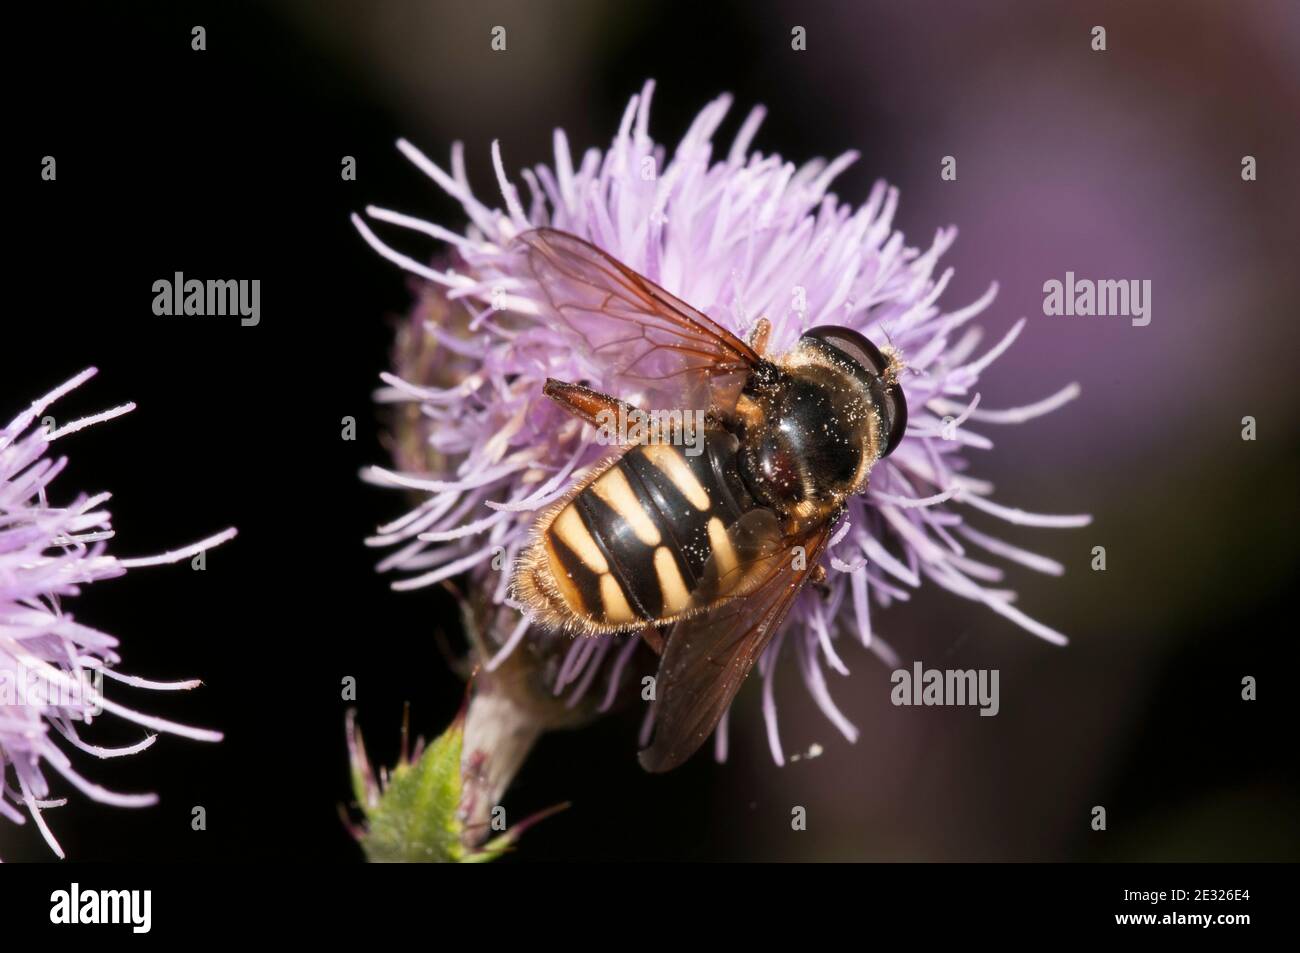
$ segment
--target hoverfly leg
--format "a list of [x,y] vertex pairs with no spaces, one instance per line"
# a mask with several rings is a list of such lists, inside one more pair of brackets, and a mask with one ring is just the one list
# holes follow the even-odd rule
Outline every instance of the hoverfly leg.
[[636,409],[622,401],[580,385],[548,378],[543,388],[543,393],[572,415],[597,427],[607,424],[621,413],[624,420],[636,413]]
[[771,322],[765,317],[760,317],[751,332],[747,343],[760,357],[764,355],[771,328]]

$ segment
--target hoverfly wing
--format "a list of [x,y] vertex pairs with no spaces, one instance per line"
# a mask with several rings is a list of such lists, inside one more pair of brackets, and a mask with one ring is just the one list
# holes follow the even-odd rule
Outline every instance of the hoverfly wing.
[[726,414],[733,408],[749,372],[761,361],[755,350],[713,320],[583,239],[555,229],[543,228],[527,232],[518,237],[551,316],[599,366],[640,392],[651,408],[711,410]]
[[[708,739],[731,704],[744,681],[782,623],[826,545],[830,529],[829,523],[802,538],[775,536],[757,560],[749,563],[749,570],[761,576],[740,595],[724,601],[704,613],[678,622],[669,633],[659,667],[654,735],[650,745],[639,753],[640,764],[649,772],[663,772],[681,765]],[[801,545],[806,555],[804,568],[796,569],[793,548]]]

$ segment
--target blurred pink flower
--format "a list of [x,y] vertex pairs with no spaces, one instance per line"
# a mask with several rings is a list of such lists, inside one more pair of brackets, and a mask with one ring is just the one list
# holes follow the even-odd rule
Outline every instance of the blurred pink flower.
[[97,373],[90,367],[33,404],[0,431],[0,816],[22,825],[25,807],[56,855],[65,855],[40,814],[44,808],[63,805],[67,799],[52,797],[45,771],[51,769],[93,800],[126,808],[155,804],[155,794],[117,794],[85,778],[72,765],[65,746],[103,759],[133,754],[153,745],[154,733],[127,747],[107,748],[85,742],[77,728],[104,710],[154,731],[165,731],[204,741],[220,741],[220,732],[190,727],[137,712],[104,696],[103,678],[146,689],[178,690],[196,687],[199,681],[160,683],[118,673],[117,638],[79,623],[61,605],[63,598],[78,595],[82,585],[119,576],[133,568],[181,561],[235,536],[232,528],[186,548],[154,557],[123,559],[107,554],[105,545],[114,536],[109,512],[103,508],[111,494],[80,495],[66,507],[51,504],[46,491],[68,460],[47,455],[52,442],[86,427],[134,410],[131,403],[54,428],[35,424],[50,405]]

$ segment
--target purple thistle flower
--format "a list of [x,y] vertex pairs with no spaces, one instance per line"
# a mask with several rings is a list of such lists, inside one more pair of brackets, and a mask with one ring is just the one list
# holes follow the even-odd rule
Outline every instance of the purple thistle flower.
[[[1019,611],[986,554],[1056,576],[1063,566],[976,529],[967,520],[975,512],[1021,526],[1078,527],[1090,517],[1031,514],[993,501],[991,484],[970,475],[967,451],[992,447],[970,424],[1014,424],[1048,413],[1079,394],[1077,383],[1025,408],[981,409],[978,378],[1022,333],[1023,318],[994,345],[979,352],[981,331],[971,323],[995,299],[996,285],[968,306],[946,311],[937,304],[953,272],[936,273],[939,258],[955,240],[955,228],[940,229],[928,249],[909,248],[892,224],[899,193],[879,182],[864,205],[853,209],[828,191],[834,178],[856,159],[854,152],[800,166],[750,149],[765,111],[754,108],[724,154],[712,140],[731,103],[725,95],[706,105],[674,151],[655,143],[648,134],[652,82],[630,102],[609,150],[590,149],[575,163],[563,131],[554,133],[554,165],[522,170],[525,194],[508,178],[498,143],[491,148],[503,209],[479,201],[467,181],[461,144],[453,145],[449,173],[403,140],[398,149],[463,207],[470,223],[463,233],[393,211],[367,207],[368,218],[427,235],[451,247],[430,265],[393,249],[355,214],[353,224],[375,251],[427,283],[399,353],[398,374],[384,374],[378,401],[410,405],[418,439],[397,455],[399,470],[371,467],[363,476],[372,483],[424,494],[414,509],[380,529],[369,543],[393,548],[378,568],[403,574],[392,588],[415,590],[469,572],[472,585],[498,605],[508,605],[508,572],[539,510],[562,496],[604,449],[541,393],[545,378],[579,381],[637,405],[636,384],[614,378],[545,319],[541,295],[511,244],[520,233],[543,225],[587,239],[744,338],[762,315],[772,322],[768,353],[781,355],[809,328],[823,323],[847,326],[900,351],[911,419],[893,456],[876,464],[868,493],[852,499],[826,553],[827,593],[806,589],[759,663],[763,709],[774,759],[784,762],[772,692],[779,653],[792,650],[807,688],[828,719],[852,743],[858,732],[832,701],[824,669],[849,674],[835,644],[849,635],[895,666],[898,658],[874,633],[870,610],[907,599],[925,581],[984,605],[1042,639],[1063,645],[1065,636]],[[608,680],[603,706],[611,701],[638,637],[572,639],[550,684],[573,705],[589,691],[598,671]],[[485,666],[491,671],[529,640],[553,639],[516,614]],[[716,734],[716,754],[726,756],[726,719]]]
[[107,698],[102,687],[105,678],[138,688],[184,691],[200,684],[197,680],[165,683],[119,674],[116,638],[77,622],[62,606],[63,598],[78,595],[82,585],[123,575],[130,569],[180,561],[234,537],[233,528],[190,546],[154,557],[120,559],[105,552],[113,533],[109,511],[103,508],[111,494],[80,495],[68,506],[52,505],[46,491],[68,460],[47,455],[52,441],[135,409],[130,403],[55,428],[36,423],[50,405],[97,373],[91,367],[37,401],[0,431],[0,816],[23,825],[25,808],[57,856],[65,855],[42,817],[42,809],[63,805],[67,799],[52,797],[46,774],[50,769],[93,800],[121,807],[145,807],[158,801],[155,794],[117,794],[85,778],[73,767],[65,746],[105,759],[133,754],[153,745],[154,733],[126,747],[106,748],[85,742],[77,729],[104,710],[155,732],[169,732],[202,741],[220,741],[220,732],[190,727],[135,711]]

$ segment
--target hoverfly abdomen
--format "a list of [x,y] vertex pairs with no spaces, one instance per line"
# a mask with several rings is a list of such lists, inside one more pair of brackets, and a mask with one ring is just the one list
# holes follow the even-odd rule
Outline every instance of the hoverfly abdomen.
[[521,575],[524,588],[549,595],[550,619],[575,630],[616,631],[665,622],[701,604],[701,591],[716,592],[719,572],[728,572],[739,562],[728,533],[740,517],[755,505],[740,479],[736,463],[738,443],[734,436],[720,429],[708,429],[699,454],[688,454],[683,447],[651,443],[631,448],[558,509],[539,535],[543,544]]

